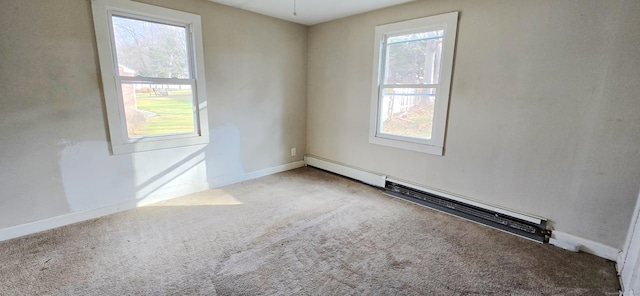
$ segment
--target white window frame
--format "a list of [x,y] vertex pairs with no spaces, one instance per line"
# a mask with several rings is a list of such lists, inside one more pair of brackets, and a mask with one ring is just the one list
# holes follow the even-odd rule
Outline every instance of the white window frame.
[[[112,154],[122,154],[192,145],[205,144],[209,142],[209,138],[206,95],[201,19],[199,15],[174,10],[126,0],[92,0],[92,8],[99,60],[105,99]],[[148,81],[161,81],[165,84],[180,83],[190,83],[192,87],[194,111],[194,119],[195,133],[186,134],[146,137],[132,139],[128,138],[124,105],[120,96],[120,80],[125,81],[118,74],[118,65],[113,33],[112,19],[113,15],[137,18],[144,21],[155,21],[160,23],[184,26],[187,30],[188,45],[190,53],[189,58],[191,78],[187,79],[165,78],[140,78],[139,82]],[[137,78],[133,77],[126,82],[135,82]]]
[[[369,142],[375,144],[438,155],[443,155],[445,134],[451,84],[458,18],[458,11],[449,13],[405,21],[389,24],[376,26],[375,31],[374,66],[374,71],[372,81],[372,94],[370,124]],[[385,44],[387,37],[432,30],[444,30],[440,74],[440,80],[438,84],[413,84],[405,86],[411,88],[436,88],[436,95],[431,139],[422,139],[381,133],[380,110],[382,103],[382,91],[384,87],[383,82],[385,70],[386,45]],[[399,87],[403,84],[398,84],[394,87]]]

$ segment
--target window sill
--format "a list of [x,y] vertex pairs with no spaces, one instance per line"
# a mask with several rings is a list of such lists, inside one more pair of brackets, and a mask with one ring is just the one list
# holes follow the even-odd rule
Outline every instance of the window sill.
[[163,149],[175,148],[179,147],[197,145],[208,144],[209,140],[208,136],[195,136],[191,137],[170,139],[166,139],[150,140],[148,139],[144,141],[120,144],[116,144],[112,142],[111,146],[113,155],[125,154]]
[[368,141],[373,144],[381,145],[386,146],[407,150],[419,152],[441,156],[443,155],[443,147],[436,146],[403,141],[370,136]]

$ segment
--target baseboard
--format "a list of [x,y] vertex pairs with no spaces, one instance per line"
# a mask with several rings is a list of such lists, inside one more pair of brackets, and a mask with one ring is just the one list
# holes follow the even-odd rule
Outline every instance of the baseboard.
[[225,186],[245,181],[262,177],[286,171],[302,167],[305,165],[305,161],[297,161],[273,167],[251,172],[230,176],[226,176],[222,178],[209,180],[210,188],[216,188]]
[[335,163],[335,162],[320,158],[315,156],[307,155],[305,158],[305,163],[310,166],[318,168],[353,179],[363,182],[363,183],[383,188],[385,188],[386,176],[367,171],[357,168],[352,167],[344,164]]
[[561,231],[554,230],[552,233],[552,238],[562,243],[567,243],[571,245],[577,245],[579,250],[588,253],[616,262],[621,251],[622,250],[609,246],[605,245],[601,243],[569,234]]
[[0,241],[7,240],[56,228],[71,224],[93,219],[135,208],[137,205],[137,199],[95,209],[88,210],[70,213],[32,222],[6,228],[0,230]]
[[162,190],[155,193],[150,197],[139,200],[133,200],[94,209],[70,213],[45,219],[6,228],[0,229],[0,241],[7,240],[52,229],[68,225],[101,217],[142,206],[174,198],[195,192],[223,186],[269,175],[301,167],[305,166],[303,160],[282,165],[227,178],[221,182],[213,183],[189,184],[189,186],[179,186]]

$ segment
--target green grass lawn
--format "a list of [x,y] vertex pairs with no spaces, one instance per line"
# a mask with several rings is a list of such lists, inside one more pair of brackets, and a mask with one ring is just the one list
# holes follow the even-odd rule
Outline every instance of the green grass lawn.
[[138,93],[136,96],[138,110],[147,111],[156,114],[156,116],[151,116],[147,118],[146,124],[142,125],[135,133],[139,135],[164,135],[169,134],[194,133],[194,124],[192,94],[190,90],[173,91],[169,90],[167,96],[161,97],[151,93]]

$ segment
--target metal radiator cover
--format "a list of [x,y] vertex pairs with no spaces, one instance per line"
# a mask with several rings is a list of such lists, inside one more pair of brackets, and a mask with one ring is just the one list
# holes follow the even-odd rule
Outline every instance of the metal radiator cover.
[[546,220],[539,224],[523,220],[486,209],[471,205],[434,194],[422,191],[392,182],[387,181],[385,187],[387,194],[429,207],[444,212],[508,232],[539,242],[545,242],[548,238],[546,228]]

